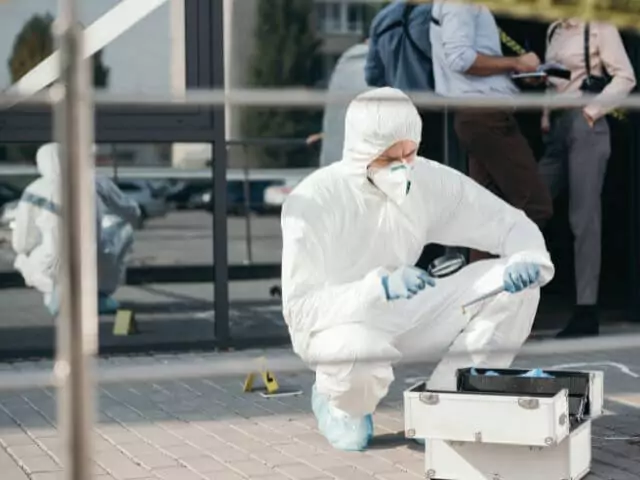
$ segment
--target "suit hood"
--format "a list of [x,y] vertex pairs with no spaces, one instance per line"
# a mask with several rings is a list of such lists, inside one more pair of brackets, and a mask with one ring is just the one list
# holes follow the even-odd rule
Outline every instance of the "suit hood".
[[422,122],[417,110],[410,98],[399,90],[388,87],[368,91],[357,96],[350,104],[347,111],[345,122],[345,136],[342,160],[343,165],[352,174],[366,179],[366,172],[368,165],[390,147],[399,141],[410,140],[419,145],[421,141]]
[[36,157],[37,168],[41,176],[46,179],[57,181],[61,175],[61,169],[58,144],[54,143],[50,143],[42,146],[38,151]]

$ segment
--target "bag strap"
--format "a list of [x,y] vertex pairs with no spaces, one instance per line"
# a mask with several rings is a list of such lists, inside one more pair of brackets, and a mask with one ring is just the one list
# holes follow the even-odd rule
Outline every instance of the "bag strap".
[[402,18],[391,23],[377,33],[377,36],[380,37],[384,35],[397,28],[403,27],[407,22],[408,24],[408,19],[411,13],[416,6],[411,3],[407,3],[404,8]]
[[586,22],[584,30],[584,58],[586,70],[587,77],[591,76],[590,52],[590,23]]
[[561,24],[561,22],[556,22],[551,29],[548,34],[547,39],[547,45],[549,45],[554,35],[560,26]]
[[409,25],[409,18],[411,14],[417,5],[411,3],[407,3],[403,12],[402,27],[405,35],[407,39],[411,45],[426,62],[430,62],[432,61],[428,54],[422,49],[414,39],[410,32]]

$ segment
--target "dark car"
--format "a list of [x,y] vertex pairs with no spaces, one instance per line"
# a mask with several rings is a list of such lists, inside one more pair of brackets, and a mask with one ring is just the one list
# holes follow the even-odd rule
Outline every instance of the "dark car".
[[[276,180],[252,180],[249,184],[249,201],[245,202],[245,186],[243,181],[230,180],[227,185],[227,210],[230,215],[245,215],[247,208],[251,212],[261,214],[267,211],[264,201],[264,191],[270,186],[280,183]],[[205,209],[212,212],[213,208],[213,200],[210,189],[205,198]]]
[[176,206],[177,209],[190,209],[202,207],[202,201],[198,199],[202,194],[211,189],[211,180],[206,180],[204,181],[192,181],[184,183],[181,187],[177,188],[168,195],[167,201]]

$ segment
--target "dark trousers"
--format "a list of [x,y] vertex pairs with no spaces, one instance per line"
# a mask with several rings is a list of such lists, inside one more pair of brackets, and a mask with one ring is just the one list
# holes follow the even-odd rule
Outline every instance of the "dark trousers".
[[[445,119],[443,113],[435,110],[418,110],[422,121],[422,138],[417,155],[440,163],[444,163],[444,146],[445,142],[444,133],[444,123]],[[444,246],[437,244],[429,244],[424,248],[420,258],[415,266],[427,270],[430,263],[436,258],[444,254],[445,250]]]
[[444,133],[445,132],[444,125],[445,118],[443,113],[439,111],[429,110],[418,110],[422,121],[422,138],[418,153],[419,156],[442,163],[444,160],[444,146],[445,142]]
[[[553,214],[552,198],[547,187],[540,177],[537,164],[532,150],[521,132],[513,113],[507,110],[481,108],[460,110],[455,115],[454,127],[462,147],[467,151],[469,158],[469,174],[471,178],[516,208],[523,210],[525,214],[541,228]],[[476,260],[488,256],[479,252],[471,252],[471,259]]]

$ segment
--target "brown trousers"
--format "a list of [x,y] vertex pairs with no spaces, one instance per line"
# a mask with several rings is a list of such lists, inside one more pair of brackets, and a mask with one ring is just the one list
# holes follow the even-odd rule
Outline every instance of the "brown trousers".
[[[541,228],[553,214],[552,198],[548,189],[540,177],[536,161],[530,146],[522,134],[512,111],[483,108],[461,110],[456,112],[454,123],[456,133],[463,148],[467,151],[469,158],[469,174],[471,178],[516,208],[523,210],[525,214]],[[488,253],[471,251],[471,261],[489,257]]]

